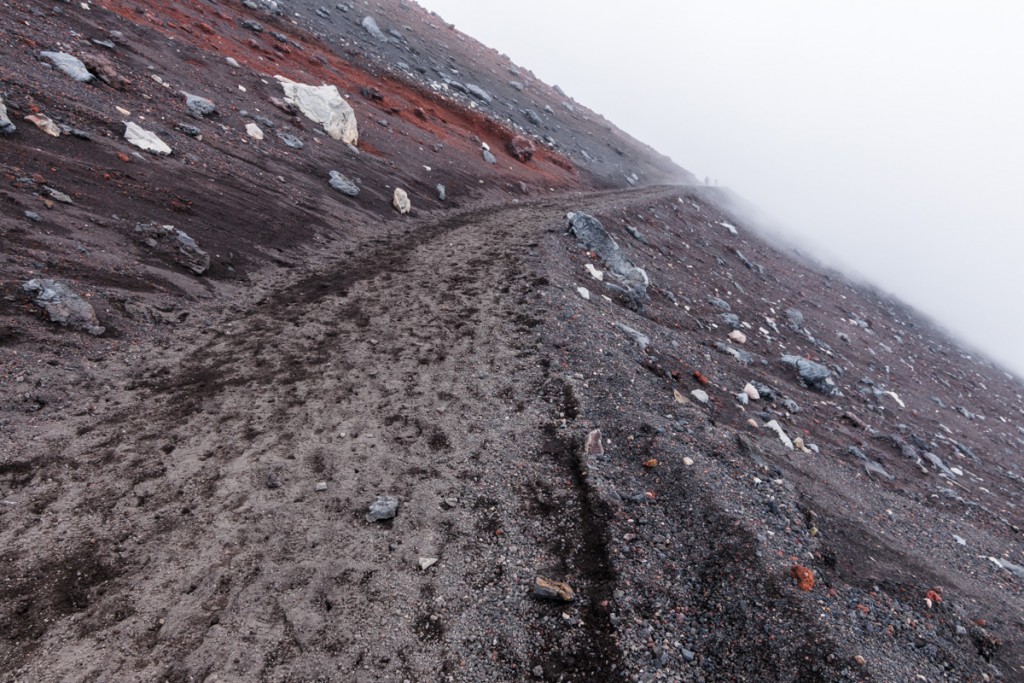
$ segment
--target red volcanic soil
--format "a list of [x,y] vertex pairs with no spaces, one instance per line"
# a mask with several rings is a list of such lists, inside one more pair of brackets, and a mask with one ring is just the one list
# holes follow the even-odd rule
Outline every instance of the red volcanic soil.
[[[954,343],[908,307],[757,234],[725,191],[697,186],[686,171],[413,3],[396,0],[372,6],[383,40],[362,28],[370,5],[242,2],[5,3],[0,14],[0,95],[16,128],[0,144],[0,681],[1012,681],[1024,677],[1023,402],[1020,381]],[[358,149],[331,139],[314,122],[280,108],[277,76],[337,86],[359,117]],[[51,321],[22,285],[31,278],[59,280],[91,306],[105,331],[99,337]],[[177,243],[135,232],[147,223],[184,230],[210,258],[201,275],[183,266]],[[622,253],[615,258],[566,231],[568,211],[595,215]],[[112,84],[74,81],[38,55],[58,49],[99,65]],[[140,152],[122,137],[128,120],[152,131],[174,149],[166,158]],[[200,119],[189,117],[184,92],[211,99],[218,112]],[[397,499],[396,515],[374,522],[366,513],[379,495]],[[354,199],[329,186],[330,171],[342,172],[361,189]],[[395,188],[407,190],[414,210],[402,216],[390,206]],[[25,118],[45,114],[64,130],[53,138]],[[829,374],[825,394],[793,365]],[[535,149],[517,160],[507,144],[519,135]],[[244,127],[255,120],[266,138],[250,139]]]

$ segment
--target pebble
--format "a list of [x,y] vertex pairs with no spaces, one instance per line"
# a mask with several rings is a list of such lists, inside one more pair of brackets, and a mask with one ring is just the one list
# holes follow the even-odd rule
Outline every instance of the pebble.
[[710,399],[709,395],[704,390],[696,389],[690,392],[692,397],[698,402],[705,405],[709,403]]
[[396,516],[399,503],[398,499],[392,496],[378,496],[369,506],[369,511],[366,517],[367,521],[373,522],[391,519]]
[[438,563],[438,558],[419,557],[418,564],[421,570],[426,570]]
[[328,487],[326,482],[321,481],[323,482],[320,482],[316,483],[315,487],[315,491],[319,492],[326,491]]

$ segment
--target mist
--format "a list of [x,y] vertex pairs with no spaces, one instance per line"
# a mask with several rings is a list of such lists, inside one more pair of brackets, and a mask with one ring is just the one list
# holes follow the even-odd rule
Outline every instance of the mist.
[[932,317],[957,337],[1013,371],[1024,372],[1024,298],[1015,292],[1024,244],[1024,90],[1018,72],[1024,61],[1024,4],[1007,2],[831,2],[800,0],[765,3],[757,0],[612,2],[605,0],[549,2],[482,3],[465,0],[420,0],[461,31],[498,50],[700,177],[716,179],[774,218],[789,241],[842,270],[854,272]]

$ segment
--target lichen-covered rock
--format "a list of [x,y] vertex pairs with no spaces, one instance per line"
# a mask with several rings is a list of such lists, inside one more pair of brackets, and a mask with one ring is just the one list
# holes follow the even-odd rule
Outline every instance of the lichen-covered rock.
[[51,321],[63,325],[83,330],[97,337],[105,332],[105,328],[100,326],[93,307],[65,284],[49,279],[32,279],[22,284],[22,290],[35,294],[34,302],[45,311]]

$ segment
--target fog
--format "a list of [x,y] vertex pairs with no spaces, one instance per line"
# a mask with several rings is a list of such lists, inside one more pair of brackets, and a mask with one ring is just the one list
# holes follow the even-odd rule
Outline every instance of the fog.
[[776,219],[792,242],[832,264],[892,292],[1007,367],[1024,372],[1024,297],[1016,291],[1024,240],[1024,79],[1024,3],[946,0],[840,2],[825,0],[693,0],[619,2],[420,0],[459,29],[504,54],[699,176],[715,178]]

